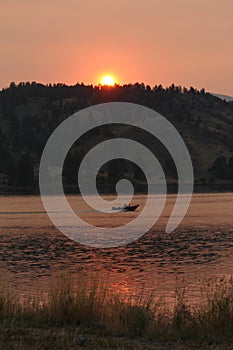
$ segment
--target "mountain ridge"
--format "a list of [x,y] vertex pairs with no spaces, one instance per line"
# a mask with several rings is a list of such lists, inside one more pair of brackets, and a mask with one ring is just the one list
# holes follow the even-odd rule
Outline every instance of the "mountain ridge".
[[[63,84],[46,85],[35,83],[29,83],[11,84],[7,89],[3,89],[0,94],[0,185],[6,192],[13,189],[30,187],[38,190],[38,171],[41,154],[46,143],[53,130],[65,119],[79,110],[100,103],[119,101],[141,104],[157,111],[169,120],[176,128],[184,140],[189,150],[194,167],[195,183],[199,183],[211,185],[215,183],[233,183],[232,156],[233,158],[233,103],[221,99],[209,93],[206,93],[204,89],[198,90],[192,87],[188,88],[172,85],[165,88],[160,85],[153,87],[138,83],[112,87],[104,87],[80,84],[70,86]],[[80,163],[85,153],[97,143],[104,139],[115,137],[126,137],[133,138],[144,144],[158,157],[164,169],[169,182],[177,182],[176,171],[173,163],[166,151],[157,141],[142,133],[123,126],[116,128],[104,128],[91,133],[81,140],[69,153],[66,160],[63,175],[65,185],[73,187],[76,180],[73,163]],[[122,165],[119,174],[114,175],[114,165],[108,164],[102,171],[99,177],[99,182],[103,190],[108,190],[107,182],[114,183],[118,176],[127,176],[138,185],[144,181],[143,177],[139,170],[130,165],[129,171],[125,171]]]

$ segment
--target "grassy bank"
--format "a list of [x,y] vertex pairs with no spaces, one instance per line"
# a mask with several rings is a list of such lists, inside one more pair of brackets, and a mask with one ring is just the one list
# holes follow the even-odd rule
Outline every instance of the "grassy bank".
[[2,290],[0,296],[0,348],[5,350],[14,349],[24,350],[49,349],[121,349],[232,349],[233,337],[233,281],[224,279],[206,282],[202,292],[204,302],[192,309],[185,301],[185,290],[177,293],[177,300],[173,310],[165,309],[164,305],[153,302],[153,298],[139,295],[135,298],[122,299],[120,296],[109,292],[106,281],[92,282],[88,280],[82,280],[75,286],[71,280],[63,280],[52,286],[44,301],[38,298],[21,302],[10,291]]

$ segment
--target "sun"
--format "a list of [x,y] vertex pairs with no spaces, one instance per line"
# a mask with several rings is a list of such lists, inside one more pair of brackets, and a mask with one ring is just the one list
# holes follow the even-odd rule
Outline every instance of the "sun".
[[106,86],[114,86],[115,84],[115,79],[112,77],[114,76],[108,75],[105,76],[104,75],[101,81],[101,85]]

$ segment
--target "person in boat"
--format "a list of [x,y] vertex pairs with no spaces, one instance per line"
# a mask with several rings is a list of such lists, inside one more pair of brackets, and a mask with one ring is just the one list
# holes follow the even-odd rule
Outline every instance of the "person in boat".
[[139,207],[138,203],[137,205],[132,205],[132,207],[129,203],[128,205],[124,205],[123,209],[127,211],[133,211]]
[[123,207],[112,207],[112,210],[119,210],[128,211],[132,211],[136,210],[139,206],[138,204],[133,206],[129,205],[131,204],[126,205],[128,204],[124,204]]

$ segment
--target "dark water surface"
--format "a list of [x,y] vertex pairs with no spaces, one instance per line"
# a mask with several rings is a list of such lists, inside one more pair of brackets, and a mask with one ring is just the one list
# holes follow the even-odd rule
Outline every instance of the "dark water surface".
[[[97,279],[107,275],[109,287],[114,291],[126,296],[140,292],[149,293],[153,291],[156,297],[163,297],[169,302],[174,301],[175,290],[187,284],[187,297],[190,303],[195,303],[200,297],[200,289],[204,279],[233,275],[233,193],[224,194],[195,194],[185,219],[173,233],[167,234],[164,230],[175,201],[176,195],[168,195],[166,205],[162,215],[157,224],[145,235],[135,242],[123,247],[107,249],[95,249],[81,245],[71,240],[59,232],[50,221],[42,205],[40,197],[34,196],[22,196],[0,197],[0,273],[1,283],[14,288],[21,296],[25,297],[47,291],[52,280],[59,276],[72,276],[73,280],[79,279],[81,275],[89,275]],[[74,210],[86,221],[99,226],[110,227],[118,226],[130,221],[137,216],[138,212],[115,213],[105,214],[90,210],[79,196],[68,196],[69,201]],[[135,202],[140,204],[140,212],[147,197],[139,195],[134,198]]]

